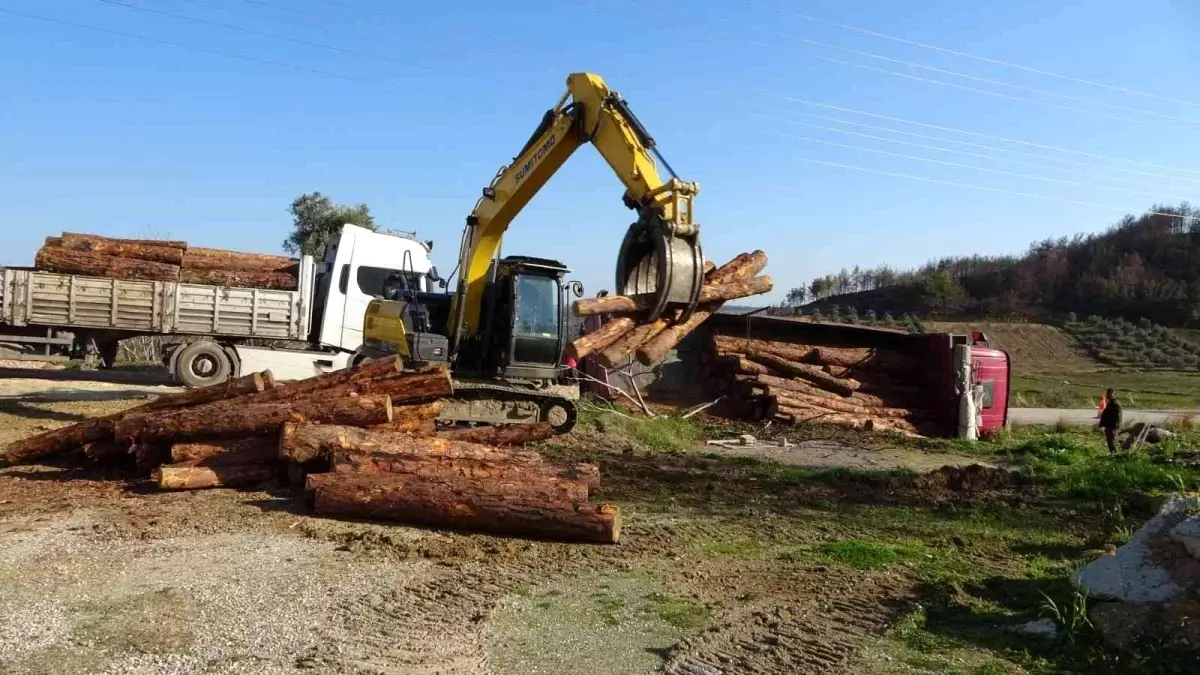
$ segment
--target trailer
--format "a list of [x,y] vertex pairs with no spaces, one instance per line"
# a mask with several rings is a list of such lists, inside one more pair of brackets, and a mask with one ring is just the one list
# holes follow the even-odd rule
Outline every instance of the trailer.
[[381,233],[346,224],[319,262],[308,256],[301,257],[295,290],[233,287],[165,281],[147,281],[60,274],[28,268],[0,268],[0,359],[59,361],[82,358],[85,363],[112,367],[120,340],[142,336],[162,337],[161,360],[178,382],[187,386],[203,386],[267,368],[280,380],[299,379],[346,367],[355,361],[362,343],[363,320],[370,300],[384,295],[386,283],[397,281],[423,292],[437,273],[430,260],[431,242],[419,240],[414,233]]

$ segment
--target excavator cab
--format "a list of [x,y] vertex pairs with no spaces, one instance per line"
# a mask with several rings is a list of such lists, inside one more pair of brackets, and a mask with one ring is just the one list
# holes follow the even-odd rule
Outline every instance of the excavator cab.
[[495,263],[491,280],[483,293],[483,329],[470,341],[464,344],[459,356],[459,366],[482,376],[523,380],[552,381],[558,377],[567,334],[566,324],[564,278],[569,270],[557,261],[532,257],[508,256]]

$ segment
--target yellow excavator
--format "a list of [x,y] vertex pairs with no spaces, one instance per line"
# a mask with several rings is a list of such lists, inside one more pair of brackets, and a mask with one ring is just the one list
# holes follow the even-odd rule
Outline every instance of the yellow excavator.
[[577,149],[590,141],[624,185],[623,203],[638,214],[625,236],[617,256],[615,290],[618,294],[653,293],[652,319],[670,309],[689,316],[699,300],[704,260],[692,207],[699,185],[680,179],[657,150],[655,142],[618,93],[593,73],[573,73],[567,77],[567,90],[545,116],[513,160],[498,171],[467,218],[459,255],[457,288],[453,294],[400,290],[393,299],[374,299],[368,307],[364,328],[364,354],[399,354],[412,365],[448,360],[455,382],[455,399],[443,403],[441,420],[495,424],[550,421],[558,434],[571,430],[577,413],[570,393],[561,384],[563,351],[570,337],[567,310],[568,288],[581,296],[581,286],[564,282],[568,269],[558,261],[522,256],[499,257],[501,239],[513,220]]

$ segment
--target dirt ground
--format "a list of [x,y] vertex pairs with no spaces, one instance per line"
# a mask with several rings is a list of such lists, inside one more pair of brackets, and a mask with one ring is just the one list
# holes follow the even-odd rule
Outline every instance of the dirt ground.
[[[725,555],[729,547],[828,539],[827,522],[804,518],[806,505],[841,500],[849,502],[924,503],[975,482],[972,489],[1004,489],[991,475],[947,469],[903,485],[800,485],[782,477],[772,485],[740,474],[737,463],[719,456],[638,453],[582,432],[563,446],[546,449],[600,462],[606,484],[601,498],[621,504],[625,525],[620,546],[573,545],[317,518],[302,513],[291,487],[274,482],[249,491],[219,490],[161,494],[130,470],[102,470],[72,463],[0,469],[0,671],[7,673],[388,673],[667,673],[694,675],[725,673],[870,673],[859,659],[860,648],[915,600],[910,578],[893,570],[865,571],[819,565],[801,555]],[[77,419],[114,412],[167,389],[157,385],[0,379],[0,444]],[[916,458],[823,442],[786,448],[766,446],[717,453],[754,454],[795,464],[864,467],[903,465]],[[914,469],[966,462],[960,457],[926,457]]]

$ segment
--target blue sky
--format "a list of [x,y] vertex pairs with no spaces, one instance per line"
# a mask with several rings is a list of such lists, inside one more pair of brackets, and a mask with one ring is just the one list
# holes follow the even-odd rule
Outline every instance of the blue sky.
[[[1200,102],[1196,39],[1200,8],[1182,1],[928,0],[920,3],[756,0],[407,3],[357,0],[0,0],[0,8],[92,27],[45,22],[0,11],[0,197],[6,205],[0,264],[28,265],[43,237],[65,230],[124,236],[165,236],[207,246],[276,252],[289,229],[288,203],[302,192],[319,190],[344,203],[367,202],[381,224],[436,239],[435,259],[444,272],[452,267],[464,218],[497,168],[512,158],[572,71],[597,71],[628,99],[679,174],[702,185],[696,208],[707,256],[721,261],[755,247],[769,251],[779,300],[789,287],[854,264],[908,267],[942,255],[1021,252],[1033,240],[1102,229],[1121,217],[1121,210],[953,186],[806,162],[800,158],[1138,211],[1156,202],[1176,203],[1200,183],[1195,157],[1200,133],[1200,107],[1071,82],[892,41],[804,19],[797,12],[939,46],[1171,98]],[[592,290],[610,286],[617,248],[632,214],[620,204],[621,187],[597,155],[585,146],[509,229],[505,252],[559,258]],[[1115,158],[1095,158],[916,127],[805,104],[797,99]],[[831,123],[804,113],[1040,154],[1035,158]],[[827,60],[834,59],[1097,113],[1075,112],[919,81]],[[1028,162],[1004,162],[813,129],[802,122]],[[869,54],[1060,94],[1052,97],[863,56]],[[93,30],[104,29],[250,57],[242,60]],[[837,143],[961,164],[955,167],[828,144]],[[243,29],[237,30],[124,7],[148,7]],[[1094,167],[1064,164],[1055,157],[1090,162]]]

